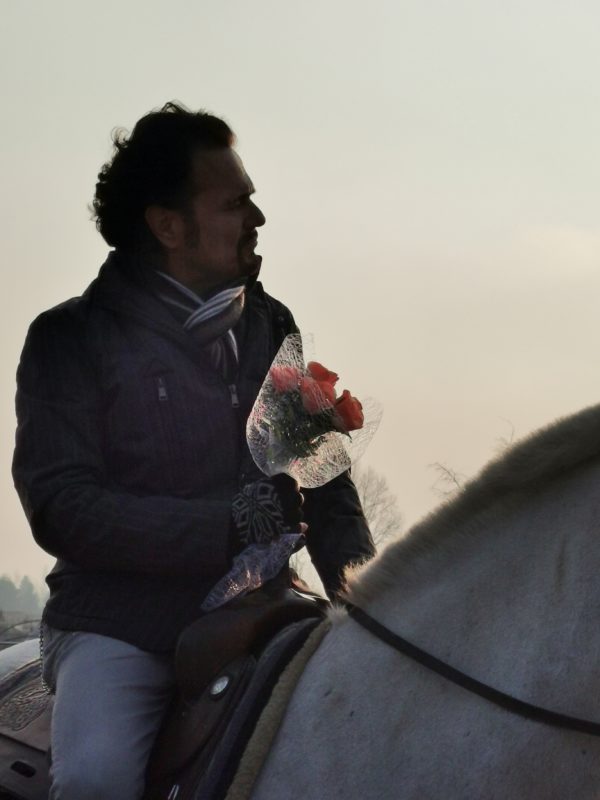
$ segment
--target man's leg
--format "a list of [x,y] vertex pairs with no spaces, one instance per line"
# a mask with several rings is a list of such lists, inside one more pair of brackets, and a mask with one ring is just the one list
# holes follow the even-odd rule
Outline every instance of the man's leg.
[[56,692],[52,723],[52,788],[49,800],[138,800],[143,794],[145,772],[149,755],[159,727],[173,692],[174,680],[172,658],[146,652],[116,639],[85,632],[62,632],[44,627],[44,678]]

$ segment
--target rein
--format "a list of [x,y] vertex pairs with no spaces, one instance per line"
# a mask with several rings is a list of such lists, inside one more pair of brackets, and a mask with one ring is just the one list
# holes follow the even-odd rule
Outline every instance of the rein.
[[600,724],[549,710],[526,702],[498,690],[483,683],[440,660],[394,633],[373,618],[360,608],[346,601],[344,605],[350,617],[376,637],[388,645],[448,680],[477,695],[513,713],[532,720],[556,727],[563,728],[594,736],[600,736]]

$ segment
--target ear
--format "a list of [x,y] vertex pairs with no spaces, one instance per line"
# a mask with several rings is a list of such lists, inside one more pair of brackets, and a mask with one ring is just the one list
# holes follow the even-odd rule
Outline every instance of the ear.
[[144,214],[146,222],[151,232],[162,246],[169,250],[177,249],[184,241],[185,228],[183,220],[181,215],[178,211],[155,205],[147,207]]

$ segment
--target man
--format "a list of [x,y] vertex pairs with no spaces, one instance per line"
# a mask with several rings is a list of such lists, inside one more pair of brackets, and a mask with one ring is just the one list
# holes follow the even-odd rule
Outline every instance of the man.
[[[53,798],[129,800],[142,796],[147,758],[173,688],[172,654],[180,632],[197,617],[203,599],[245,545],[299,525],[301,496],[293,480],[266,479],[255,467],[244,439],[245,421],[284,335],[296,330],[291,313],[256,283],[262,257],[256,254],[257,231],[266,221],[253,199],[254,187],[233,147],[234,135],[223,120],[170,103],[140,119],[130,137],[117,136],[114,157],[100,171],[94,203],[97,227],[113,251],[86,293],[42,314],[30,328],[18,372],[18,431],[13,470],[16,486],[37,542],[58,560],[47,580],[51,594],[45,610],[42,641],[45,680],[56,693],[52,737]],[[324,487],[305,492],[304,517],[308,550],[331,597],[339,590],[345,565],[371,557],[373,544],[351,480],[346,473]]]

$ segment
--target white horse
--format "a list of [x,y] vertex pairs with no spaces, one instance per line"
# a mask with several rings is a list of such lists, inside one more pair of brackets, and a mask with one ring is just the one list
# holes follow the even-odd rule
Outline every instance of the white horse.
[[[505,693],[540,707],[600,723],[600,409],[599,405],[539,432],[487,467],[462,493],[391,545],[379,557],[350,576],[348,599],[392,630],[452,666]],[[331,627],[302,674],[273,745],[250,795],[253,800],[509,800],[600,799],[600,737],[557,727],[518,716],[458,686],[384,644],[339,608],[331,614]]]
[[[536,434],[491,465],[459,495],[390,546],[381,555],[349,576],[348,599],[390,629],[453,667],[502,692],[545,709],[600,723],[600,409],[599,405]],[[330,614],[330,626],[303,671],[262,769],[252,764],[252,742],[227,800],[557,800],[598,800],[600,796],[600,737],[524,718],[467,691],[380,641],[339,607]],[[35,657],[35,642],[18,646],[23,659]]]

